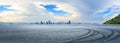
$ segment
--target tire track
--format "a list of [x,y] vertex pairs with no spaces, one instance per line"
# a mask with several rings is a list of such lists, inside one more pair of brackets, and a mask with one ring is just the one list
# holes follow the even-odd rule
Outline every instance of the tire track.
[[[77,37],[71,40],[63,42],[66,43],[81,43],[79,42],[84,43],[85,43],[94,42],[92,43],[97,42],[105,42],[114,40],[118,38],[119,38],[120,34],[119,35],[119,31],[110,29],[105,29],[97,30],[89,29],[85,29],[90,31],[90,33],[85,34],[79,37]],[[100,31],[103,30],[105,31]]]

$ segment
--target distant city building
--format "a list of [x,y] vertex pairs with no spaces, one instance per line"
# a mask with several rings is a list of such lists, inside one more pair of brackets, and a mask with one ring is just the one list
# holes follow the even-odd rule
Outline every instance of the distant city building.
[[48,24],[52,24],[51,21],[48,21]]
[[67,24],[71,24],[71,23],[70,19]]
[[31,24],[71,24],[71,23],[70,19],[68,22],[52,22],[49,20],[45,22],[41,21],[41,22],[29,23]]
[[39,24],[44,24],[41,20],[41,23]]

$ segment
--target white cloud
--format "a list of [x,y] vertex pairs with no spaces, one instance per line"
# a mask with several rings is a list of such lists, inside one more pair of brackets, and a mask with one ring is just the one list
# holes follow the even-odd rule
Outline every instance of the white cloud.
[[11,22],[22,21],[25,17],[21,15],[21,12],[11,11],[7,11],[0,13],[0,21],[5,22]]
[[[12,6],[8,8],[10,9],[14,9],[16,11],[9,11],[11,12],[6,11],[2,13],[0,13],[0,21],[7,22],[11,22],[13,20],[15,21],[13,22],[18,21],[28,21],[33,22],[40,21],[44,20],[43,21],[49,20],[58,21],[62,21],[71,20],[77,22],[98,22],[96,23],[100,22],[104,22],[103,21],[102,17],[97,17],[96,15],[97,13],[105,11],[106,9],[114,5],[118,5],[118,6],[120,5],[120,1],[118,0],[98,0],[100,1],[96,0],[97,1],[93,0],[89,1],[90,0],[11,0],[13,1],[9,0],[0,0],[0,5],[10,5]],[[58,5],[55,7],[59,7],[54,10],[64,10],[62,11],[67,12],[71,14],[65,14],[68,16],[63,17],[65,16],[54,16],[54,14],[50,12],[46,11],[47,10],[43,7],[39,5],[41,4],[45,4],[43,5],[49,4],[53,4]],[[10,20],[6,20],[7,16],[9,19]],[[107,19],[109,18],[104,18]],[[113,12],[112,10],[111,12]]]
[[[39,0],[32,1],[34,0],[24,0],[26,1],[22,0],[17,0],[11,1],[7,0],[3,1],[0,0],[0,2],[3,2],[1,3],[0,4],[1,5],[11,5],[10,9],[13,9],[17,11],[15,12],[11,12],[14,13],[10,15],[14,15],[12,16],[16,15],[17,12],[21,12],[21,15],[18,16],[23,16],[26,18],[21,20],[24,21],[29,21],[34,22],[36,21],[49,20],[59,21],[62,20],[60,21],[64,20],[62,21],[68,20],[72,20],[76,19],[77,16],[79,16],[79,14],[77,10],[77,9],[70,5],[66,3],[63,4],[60,2],[53,0],[49,1]],[[56,9],[62,10],[66,12],[68,12],[72,14],[72,15],[67,14],[70,16],[68,17],[55,16],[49,12],[46,11],[44,7],[40,6],[40,4],[53,4],[57,5],[58,8]],[[9,16],[9,12],[4,12],[7,13]],[[7,17],[3,17],[1,18],[6,18]],[[16,20],[16,21],[20,21],[18,20],[20,19]],[[2,21],[4,19],[0,20]],[[2,15],[4,15],[3,13]],[[10,18],[9,20],[11,20]],[[7,22],[9,22],[8,20]]]
[[[53,5],[58,5],[56,6],[57,8],[53,10],[62,10],[62,11],[70,13],[70,14],[65,14],[68,15],[67,17],[65,16],[64,18],[63,16],[53,16],[54,18],[53,19],[58,21],[68,21],[68,20],[74,20],[77,19],[77,17],[80,17],[80,14],[78,13],[78,10],[74,7],[66,3],[61,3],[59,2],[58,3],[54,1],[54,2],[51,1],[51,2],[37,2],[36,4],[38,5],[38,7],[40,7],[40,4],[43,4],[43,5],[50,5],[50,4],[53,4]],[[42,7],[42,6],[41,7]],[[44,8],[45,9],[45,8]],[[71,15],[72,14],[72,15]]]

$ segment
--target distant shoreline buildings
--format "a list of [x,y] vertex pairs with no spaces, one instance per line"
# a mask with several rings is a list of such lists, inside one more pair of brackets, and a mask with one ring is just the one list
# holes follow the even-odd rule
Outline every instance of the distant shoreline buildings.
[[44,22],[43,21],[32,23],[29,24],[71,24],[71,21],[70,20],[66,22],[53,22],[49,20]]
[[32,25],[33,24],[44,25],[44,24],[46,25],[49,24],[47,25],[52,24],[97,24],[95,23],[82,23],[76,22],[72,22],[69,20],[70,21],[66,21],[62,22],[64,21],[58,22],[60,21],[56,22],[55,22],[48,20],[49,21],[45,21],[33,22],[0,22],[0,25],[7,25],[11,24],[9,25],[20,24],[27,24]]
[[34,22],[0,22],[0,24],[42,24],[40,25],[45,24],[81,24],[79,23],[71,22],[70,20],[65,22],[61,21],[62,22],[57,21],[59,22],[55,22],[49,20],[47,21]]

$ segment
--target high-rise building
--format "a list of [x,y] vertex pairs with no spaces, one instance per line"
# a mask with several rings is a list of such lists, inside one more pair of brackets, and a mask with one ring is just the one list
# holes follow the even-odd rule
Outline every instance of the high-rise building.
[[71,23],[70,19],[67,24],[71,24]]
[[44,24],[41,20],[41,23],[39,24]]

